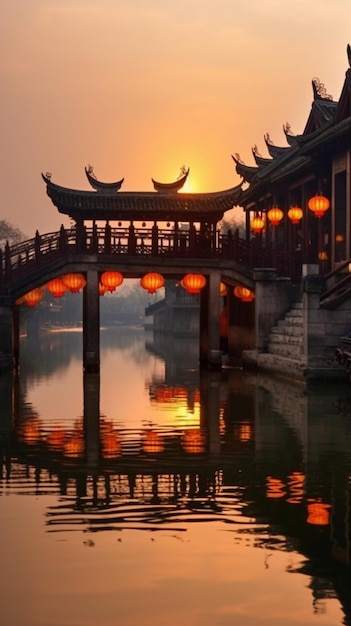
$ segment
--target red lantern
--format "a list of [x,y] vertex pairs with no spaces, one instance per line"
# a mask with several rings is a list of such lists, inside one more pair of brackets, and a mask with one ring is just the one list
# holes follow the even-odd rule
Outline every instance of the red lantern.
[[143,276],[140,282],[141,287],[147,290],[151,294],[155,293],[158,289],[164,286],[164,279],[162,275],[158,273],[152,272]]
[[26,302],[27,306],[32,307],[36,306],[42,299],[43,298],[43,294],[42,289],[39,287],[28,292],[22,297],[24,302]]
[[265,225],[264,219],[261,217],[257,215],[251,220],[250,224],[251,230],[256,234],[260,233],[263,229]]
[[101,276],[100,282],[106,289],[112,293],[116,288],[122,284],[124,279],[122,274],[118,272],[114,271],[105,271]]
[[99,289],[99,296],[103,296],[107,290],[107,288],[99,282],[98,291]]
[[242,286],[237,285],[234,289],[234,295],[238,298],[242,300],[244,302],[250,302],[255,299],[255,294],[250,290]]
[[301,219],[303,216],[303,212],[301,208],[296,206],[290,208],[287,215],[293,224],[298,224]]
[[83,288],[86,284],[86,281],[83,275],[84,274],[76,273],[69,273],[71,274],[64,275],[62,278],[63,283],[67,287],[70,292],[74,293],[78,293],[82,287]]
[[279,208],[278,207],[274,207],[268,211],[267,216],[273,227],[279,225],[280,221],[283,219],[284,215],[283,211]]
[[311,198],[308,202],[308,208],[313,212],[316,217],[322,217],[324,214],[329,208],[330,204],[329,200],[325,197],[321,195],[316,194],[315,196]]
[[45,286],[48,291],[52,294],[54,298],[57,298],[62,297],[64,293],[68,291],[68,287],[63,282],[62,278],[54,278],[54,279],[48,282]]
[[186,289],[188,293],[199,293],[202,288],[206,285],[206,278],[201,274],[188,274],[183,277],[181,283],[182,287]]
[[226,297],[227,292],[227,288],[225,284],[226,283],[220,282],[220,296],[224,297],[225,295]]

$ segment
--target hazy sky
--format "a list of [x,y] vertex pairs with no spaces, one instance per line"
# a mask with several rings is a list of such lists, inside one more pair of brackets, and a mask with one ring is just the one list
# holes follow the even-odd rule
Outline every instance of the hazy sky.
[[151,177],[164,182],[175,181],[183,164],[190,167],[188,191],[215,191],[229,188],[239,183],[231,155],[237,152],[247,164],[254,164],[250,148],[256,143],[262,156],[267,156],[263,136],[267,131],[276,145],[286,145],[282,124],[289,122],[294,133],[302,133],[312,102],[311,78],[318,77],[325,85],[328,93],[338,100],[348,66],[346,48],[351,41],[351,0],[249,0],[85,0],[1,0],[0,52],[1,98],[1,219],[8,219],[32,238],[37,227],[41,233],[57,230],[61,223],[69,224],[56,210],[47,196],[40,172],[51,172],[53,181],[60,185],[81,189],[90,189],[84,173],[84,165],[92,164],[97,177],[106,182],[125,177],[123,191],[152,191]]

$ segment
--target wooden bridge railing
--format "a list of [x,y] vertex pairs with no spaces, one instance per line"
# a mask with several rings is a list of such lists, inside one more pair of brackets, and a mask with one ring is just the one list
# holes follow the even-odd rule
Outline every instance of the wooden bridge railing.
[[238,231],[225,233],[216,232],[214,237],[209,238],[194,230],[177,230],[163,229],[156,226],[149,228],[137,228],[132,225],[128,227],[112,227],[108,224],[104,227],[78,227],[66,229],[62,226],[59,231],[40,235],[37,230],[35,237],[26,241],[10,246],[6,244],[4,249],[0,249],[0,289],[3,289],[14,281],[28,275],[37,268],[44,267],[55,260],[70,255],[91,254],[109,256],[121,255],[134,257],[143,256],[159,258],[166,257],[196,259],[229,259],[249,269],[257,267],[275,267],[281,276],[288,276],[295,280],[301,275],[301,266],[288,252],[266,249],[255,239],[249,242],[239,237]]

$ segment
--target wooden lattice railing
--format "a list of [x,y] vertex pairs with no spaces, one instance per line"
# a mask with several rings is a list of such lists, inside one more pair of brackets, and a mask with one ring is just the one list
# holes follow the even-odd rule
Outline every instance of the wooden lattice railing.
[[278,275],[290,277],[294,281],[301,276],[301,268],[289,252],[265,249],[255,240],[247,241],[239,237],[238,230],[233,234],[216,232],[214,236],[206,237],[194,230],[178,230],[162,229],[155,226],[151,228],[119,227],[107,226],[101,228],[97,226],[65,229],[63,226],[59,231],[41,235],[37,232],[34,238],[11,246],[7,244],[0,251],[0,290],[4,290],[9,285],[20,278],[30,275],[36,268],[43,268],[57,259],[73,255],[92,254],[101,256],[114,258],[118,255],[133,257],[147,256],[161,259],[165,257],[194,259],[230,259],[248,269],[269,267],[276,268]]

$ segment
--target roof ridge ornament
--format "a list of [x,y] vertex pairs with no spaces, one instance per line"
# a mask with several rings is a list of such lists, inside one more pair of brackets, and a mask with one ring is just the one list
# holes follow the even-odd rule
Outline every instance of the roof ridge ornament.
[[350,44],[347,44],[347,53],[349,65],[351,68],[351,48]]
[[283,129],[285,134],[288,134],[292,136],[295,136],[293,132],[291,130],[291,126],[289,122],[285,122],[287,123],[284,125],[283,124]]
[[241,158],[239,153],[234,153],[233,159],[235,159],[233,160],[239,164],[245,165],[244,161]]
[[318,77],[314,77],[312,80],[312,85],[314,97],[314,100],[319,99],[331,101],[333,101],[333,99],[332,95],[328,94],[325,86],[324,83],[322,83]]
[[271,140],[270,135],[268,132],[264,135],[264,137],[266,144],[268,144],[272,146],[274,146],[274,142]]
[[124,182],[124,177],[118,181],[110,183],[103,182],[98,179],[95,174],[93,166],[90,164],[85,168],[85,172],[88,180],[91,186],[97,191],[108,193],[113,193],[118,191]]
[[253,155],[257,156],[262,157],[262,156],[259,151],[257,145],[258,144],[254,144],[252,147],[252,151]]
[[179,191],[184,185],[187,179],[190,169],[191,168],[187,168],[183,165],[180,169],[180,173],[175,181],[170,183],[164,183],[157,181],[153,178],[151,179],[155,190],[161,193],[175,193]]

